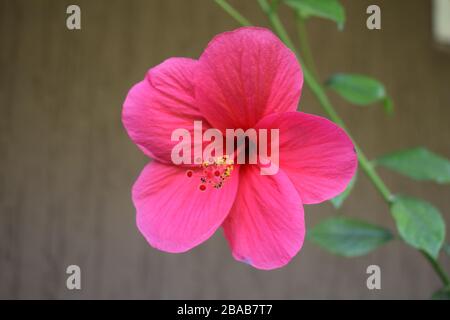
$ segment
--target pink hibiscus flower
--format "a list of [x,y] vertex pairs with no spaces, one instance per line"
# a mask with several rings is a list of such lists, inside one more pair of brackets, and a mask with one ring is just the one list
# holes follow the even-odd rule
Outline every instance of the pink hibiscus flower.
[[[357,166],[357,157],[351,140],[341,128],[324,118],[296,111],[303,83],[303,74],[295,55],[270,31],[262,28],[246,27],[218,35],[209,44],[199,59],[171,58],[149,70],[145,78],[131,89],[124,104],[122,119],[130,138],[146,155],[153,159],[143,170],[133,187],[132,196],[137,212],[137,226],[148,242],[157,249],[174,253],[187,251],[205,241],[221,226],[235,258],[260,269],[273,269],[286,265],[301,249],[305,235],[304,204],[315,204],[331,199],[343,191],[353,176]],[[199,188],[199,181],[191,177],[203,170],[202,166],[191,165],[187,173],[187,165],[175,165],[171,160],[172,149],[177,142],[171,141],[171,133],[178,128],[184,128],[192,132],[194,121],[203,121],[203,130],[214,128],[224,131],[231,128],[279,129],[279,171],[274,175],[261,175],[258,164],[235,165],[220,188]]]

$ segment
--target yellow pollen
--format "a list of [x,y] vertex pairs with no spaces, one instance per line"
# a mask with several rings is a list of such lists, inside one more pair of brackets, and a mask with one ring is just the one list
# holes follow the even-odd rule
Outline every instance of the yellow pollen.
[[223,186],[223,184],[231,175],[234,168],[234,161],[226,155],[212,159],[206,161],[201,164],[202,171],[200,175],[201,186],[200,190],[204,191],[207,184],[211,184],[214,188],[219,189]]

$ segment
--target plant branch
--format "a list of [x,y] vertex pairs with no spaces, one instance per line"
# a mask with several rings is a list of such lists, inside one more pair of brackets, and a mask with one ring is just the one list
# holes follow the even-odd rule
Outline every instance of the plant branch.
[[304,58],[306,64],[316,79],[317,77],[317,73],[314,61],[311,50],[309,44],[307,31],[306,26],[306,21],[305,19],[298,10],[296,10],[297,32],[299,36],[300,50],[300,54],[302,54]]
[[422,253],[422,254],[429,262],[440,278],[445,287],[446,287],[450,286],[450,280],[446,273],[442,267],[436,259],[435,259],[426,252],[422,250],[419,251]]
[[243,26],[250,26],[252,25],[250,21],[244,17],[233,7],[225,0],[215,0],[216,3],[226,12],[232,17],[239,23]]
[[[298,58],[302,64],[302,68],[305,80],[308,85],[318,100],[322,107],[331,119],[345,130],[351,137],[350,133],[341,117],[337,113],[328,98],[323,87],[301,59],[298,53],[297,55]],[[393,200],[393,195],[374,169],[372,165],[358,145],[354,142],[355,147],[357,151],[359,162],[362,168],[371,180],[383,198],[387,203],[391,203]],[[277,13],[271,10],[270,6],[266,0],[258,0],[259,3],[262,9],[267,15],[272,26],[282,41],[296,54],[296,49],[287,32],[283,26],[279,18]],[[306,39],[302,39],[304,50],[310,52],[309,45]],[[302,34],[300,34],[300,38],[302,38]]]
[[258,0],[258,2],[265,14],[267,15],[270,22],[275,31],[280,38],[294,53],[296,52],[294,44],[289,35],[286,31],[277,13],[273,8],[267,1],[268,0]]

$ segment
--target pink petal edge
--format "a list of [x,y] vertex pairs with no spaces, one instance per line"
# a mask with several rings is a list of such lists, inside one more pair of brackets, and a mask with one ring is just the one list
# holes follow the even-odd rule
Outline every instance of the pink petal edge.
[[193,74],[197,64],[196,60],[184,58],[170,58],[159,65],[149,70],[145,79],[134,86],[129,92],[123,106],[122,121],[132,141],[148,156],[161,162],[171,163],[171,150],[179,141],[171,141],[172,132],[176,129],[181,128],[189,130],[192,136],[194,121],[199,120],[203,121],[203,130],[209,129],[209,124],[202,116],[195,104],[193,82]]
[[154,161],[146,166],[133,186],[132,197],[137,213],[136,219],[138,228],[150,244],[160,250],[175,253],[184,252],[198,245],[210,237],[222,223],[228,214],[234,202],[238,186],[238,168],[233,172],[231,177],[226,181],[221,189],[215,189],[210,186],[204,191],[199,190],[200,180],[195,177],[187,177],[185,168],[179,166],[167,165]]
[[280,167],[289,177],[298,191],[304,204],[315,204],[331,199],[343,192],[354,175],[356,171],[358,163],[357,155],[352,141],[343,129],[327,119],[322,117],[300,112],[289,112],[284,114],[270,115],[259,122],[257,128],[280,128]]
[[268,270],[282,267],[288,263],[300,250],[303,244],[305,233],[304,213],[301,199],[289,178],[281,171],[271,176],[261,176],[259,167],[255,165],[241,168],[240,184],[235,203],[223,225],[225,236],[228,241],[235,259],[246,263],[258,269]]
[[228,128],[240,128],[245,129],[253,127],[261,118],[269,114],[296,110],[301,93],[303,82],[303,75],[295,54],[289,49],[268,29],[253,27],[245,27],[217,35],[208,45],[201,56],[195,75],[195,81],[196,99],[199,109],[212,126],[220,130]]

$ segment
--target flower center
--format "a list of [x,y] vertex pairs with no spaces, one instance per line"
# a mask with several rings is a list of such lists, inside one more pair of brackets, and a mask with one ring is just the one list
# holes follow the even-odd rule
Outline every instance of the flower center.
[[200,181],[199,190],[204,192],[207,188],[207,186],[211,186],[217,189],[221,188],[226,180],[230,177],[232,172],[234,168],[234,161],[226,155],[222,156],[223,157],[212,158],[207,161],[203,162],[200,166],[201,170],[194,173],[193,169],[186,172],[186,175],[189,179],[197,175]]

